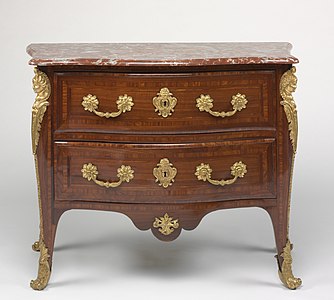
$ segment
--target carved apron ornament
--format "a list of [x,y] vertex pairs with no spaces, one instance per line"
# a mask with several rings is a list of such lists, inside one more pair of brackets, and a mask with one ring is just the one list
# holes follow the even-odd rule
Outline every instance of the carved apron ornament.
[[159,232],[166,236],[171,234],[171,233],[175,231],[173,230],[179,228],[179,226],[178,219],[175,220],[166,213],[165,214],[163,217],[155,218],[153,225],[154,228],[159,228]]

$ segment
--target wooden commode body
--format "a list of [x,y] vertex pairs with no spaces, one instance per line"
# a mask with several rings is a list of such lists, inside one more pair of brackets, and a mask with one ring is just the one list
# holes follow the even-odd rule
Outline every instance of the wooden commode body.
[[38,186],[40,214],[40,239],[32,247],[40,253],[38,278],[30,283],[32,288],[40,290],[46,286],[50,277],[56,227],[62,213],[71,209],[90,209],[120,212],[128,216],[140,230],[151,229],[154,236],[163,241],[175,240],[183,229],[193,230],[207,213],[220,209],[246,207],[260,207],[268,212],[273,223],[277,248],[277,258],[280,278],[289,289],[300,287],[301,280],[293,276],[291,268],[291,246],[288,235],[292,171],[297,142],[297,112],[292,94],[296,88],[295,64],[299,61],[290,54],[291,45],[287,43],[194,43],[154,44],[31,44],[26,51],[33,57],[29,63],[36,66],[33,87],[36,94],[32,118],[32,136]]

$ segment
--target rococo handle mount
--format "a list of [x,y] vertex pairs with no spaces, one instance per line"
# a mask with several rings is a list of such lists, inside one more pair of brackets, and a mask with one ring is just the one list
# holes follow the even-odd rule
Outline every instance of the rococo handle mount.
[[119,168],[117,170],[117,176],[119,180],[115,182],[103,181],[97,179],[98,171],[96,166],[91,163],[88,163],[83,165],[81,170],[83,178],[87,179],[89,181],[93,180],[92,181],[96,184],[103,187],[110,188],[114,188],[120,186],[122,182],[128,182],[134,178],[134,172],[130,166],[127,166],[123,165]]
[[200,111],[204,111],[209,113],[211,115],[217,117],[221,117],[223,118],[232,116],[243,109],[245,109],[248,102],[245,95],[243,95],[239,93],[236,93],[238,94],[232,96],[232,98],[231,102],[233,110],[225,112],[221,112],[213,111],[210,109],[213,108],[213,104],[214,100],[209,96],[211,95],[205,95],[201,94],[199,98],[195,99],[197,103],[196,106]]
[[34,290],[43,290],[50,280],[55,237],[58,222],[64,211],[76,209],[113,211],[126,214],[139,230],[151,230],[153,235],[161,241],[173,241],[185,230],[193,230],[198,226],[204,216],[216,210],[233,208],[260,207],[269,213],[273,225],[277,252],[278,275],[284,286],[290,289],[297,289],[303,282],[293,275],[289,230],[293,168],[297,146],[298,128],[296,104],[292,95],[297,86],[296,67],[297,59],[290,54],[291,45],[287,43],[201,43],[175,44],[37,44],[28,46],[28,52],[32,57],[30,63],[35,65],[33,87],[36,96],[32,109],[31,137],[36,170],[40,225],[39,239],[32,246],[33,250],[39,252],[38,275],[30,284]]
[[100,117],[110,118],[114,118],[128,111],[131,111],[132,107],[134,104],[132,97],[126,94],[119,96],[117,101],[116,102],[118,110],[117,112],[102,112],[98,111],[99,101],[96,95],[89,94],[83,97],[82,105],[85,111],[93,112],[93,113]]

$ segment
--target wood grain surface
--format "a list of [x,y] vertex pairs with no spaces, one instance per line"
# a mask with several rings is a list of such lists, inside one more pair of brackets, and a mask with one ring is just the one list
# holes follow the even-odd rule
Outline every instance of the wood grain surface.
[[[78,72],[56,73],[55,77],[57,89],[57,109],[55,127],[55,134],[66,133],[100,133],[109,134],[113,133],[162,134],[206,133],[210,132],[239,131],[246,127],[267,128],[275,129],[275,101],[277,92],[275,88],[275,73],[272,69],[264,71],[242,71],[186,73],[170,74],[112,73]],[[120,95],[126,94],[133,98],[134,105],[131,111],[122,114],[115,118],[108,118],[100,117],[91,112],[85,110],[81,104],[84,96],[89,94],[96,95],[99,101],[99,112],[110,112],[117,111],[116,101]],[[196,99],[202,94],[211,96],[214,101],[212,111],[233,111],[231,103],[232,96],[239,93],[246,96],[248,102],[246,108],[229,117],[215,117],[206,112],[201,112],[196,106]],[[152,102],[152,100],[164,86],[177,98],[177,103],[172,114],[166,118],[158,115]]]
[[[278,254],[286,244],[289,197],[289,188],[292,153],[287,121],[278,92],[280,77],[291,65],[239,65],[225,66],[147,66],[132,67],[120,66],[57,66],[39,67],[50,78],[52,91],[49,106],[43,121],[38,153],[45,242],[49,250],[51,264],[56,228],[60,217],[65,211],[73,209],[90,209],[115,211],[127,215],[140,230],[150,229],[159,240],[169,241],[178,237],[182,229],[193,230],[205,215],[215,210],[244,207],[262,207],[269,213],[273,222]],[[132,110],[115,119],[103,119],[83,110],[81,105],[82,97],[90,92],[99,96],[101,110],[111,111],[116,108],[115,101],[120,94],[127,93],[133,97],[135,104]],[[95,163],[99,171],[99,178],[103,180],[116,180],[116,169],[122,164],[132,165],[136,178],[114,190],[105,190],[81,177],[82,163]],[[230,118],[218,119],[197,110],[195,100],[201,94],[209,94],[215,99],[214,110],[230,110],[230,97],[237,92],[245,94],[249,102],[246,108]],[[194,174],[196,165],[202,162],[209,163],[213,169],[212,178],[217,179],[230,178],[230,165],[240,160],[247,164],[248,173],[231,186],[219,187],[197,180]],[[165,119],[155,114],[152,99],[164,85],[179,99],[174,114]],[[152,170],[162,157],[167,157],[179,171],[171,188],[164,189],[156,184]],[[168,236],[163,235],[152,225],[155,218],[167,213],[180,221],[180,227]],[[280,265],[283,258],[279,257]]]
[[[55,143],[55,201],[76,201],[134,203],[186,203],[220,201],[238,199],[245,199],[276,198],[276,187],[274,183],[276,179],[275,139],[251,140],[217,142],[213,143],[169,144],[117,144],[113,143],[63,142]],[[134,179],[115,188],[108,188],[102,187],[82,177],[81,169],[83,164],[91,163],[98,167],[98,179],[105,181],[117,181],[116,170],[122,165],[129,165],[134,171]],[[212,179],[232,179],[231,167],[234,163],[241,161],[247,165],[247,174],[242,178],[238,178],[234,184],[223,186],[216,186],[204,181],[199,181],[195,175],[196,167],[202,163],[209,164],[213,170]],[[156,184],[153,170],[162,158],[167,158],[177,170],[175,181],[171,186],[164,188]]]

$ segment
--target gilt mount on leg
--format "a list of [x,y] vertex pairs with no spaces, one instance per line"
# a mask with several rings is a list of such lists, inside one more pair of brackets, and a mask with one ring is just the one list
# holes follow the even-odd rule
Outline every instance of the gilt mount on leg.
[[46,286],[48,284],[51,273],[51,269],[49,263],[49,258],[50,256],[46,247],[43,241],[39,241],[39,249],[40,255],[39,264],[38,275],[36,279],[35,280],[31,280],[30,285],[34,290],[43,290]]
[[283,284],[288,288],[293,290],[297,288],[302,285],[302,281],[301,279],[294,276],[292,272],[292,257],[291,255],[292,245],[288,239],[286,245],[283,249],[283,251],[280,255],[283,259],[282,265],[280,265],[278,257],[277,257],[279,269],[278,272],[280,278]]
[[38,198],[40,217],[40,239],[32,245],[32,250],[40,252],[38,275],[36,279],[30,282],[31,287],[36,290],[41,290],[45,288],[48,283],[50,277],[51,271],[49,260],[50,257],[48,249],[45,244],[44,239],[43,211],[42,206],[41,191],[37,151],[40,137],[40,132],[42,128],[43,117],[49,104],[48,100],[51,93],[51,85],[48,76],[37,68],[34,68],[35,75],[32,81],[33,85],[33,89],[36,94],[36,97],[32,107],[32,124],[31,128],[32,142],[32,147],[35,163],[38,192]]
[[32,250],[37,252],[41,251],[39,249],[40,246],[39,241],[36,241],[36,243],[35,241],[33,245],[32,243]]

